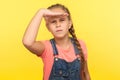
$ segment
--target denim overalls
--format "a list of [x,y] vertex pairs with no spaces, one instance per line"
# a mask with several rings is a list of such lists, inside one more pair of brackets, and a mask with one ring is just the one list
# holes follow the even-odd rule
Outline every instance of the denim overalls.
[[[80,77],[80,66],[81,68],[80,62],[80,58],[76,56],[76,59],[73,61],[72,62],[68,62],[64,60],[57,57],[55,56],[58,55],[58,51],[56,47],[54,39],[51,39],[50,41],[52,45],[54,54],[54,61],[52,69],[50,75],[49,80],[81,80]],[[77,56],[78,54],[79,56],[79,52],[80,53],[78,49],[73,41],[73,38],[70,38],[74,46],[74,50]]]

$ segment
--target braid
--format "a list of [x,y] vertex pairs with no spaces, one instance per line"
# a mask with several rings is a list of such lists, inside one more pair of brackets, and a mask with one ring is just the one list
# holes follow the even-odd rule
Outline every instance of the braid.
[[84,55],[80,44],[78,40],[77,39],[74,28],[73,29],[73,24],[70,29],[69,30],[69,31],[73,38],[76,45],[79,50],[80,52],[81,50],[81,54],[79,54],[81,59],[82,67],[82,69],[84,69],[84,65],[85,61]]

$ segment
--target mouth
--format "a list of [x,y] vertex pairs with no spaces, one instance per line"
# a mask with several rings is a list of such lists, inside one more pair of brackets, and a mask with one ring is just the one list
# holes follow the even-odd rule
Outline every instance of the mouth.
[[56,32],[61,32],[63,30],[56,30]]

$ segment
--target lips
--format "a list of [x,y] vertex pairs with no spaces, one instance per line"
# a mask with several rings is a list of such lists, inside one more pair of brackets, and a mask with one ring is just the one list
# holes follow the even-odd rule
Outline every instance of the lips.
[[56,32],[61,32],[63,30],[56,30]]

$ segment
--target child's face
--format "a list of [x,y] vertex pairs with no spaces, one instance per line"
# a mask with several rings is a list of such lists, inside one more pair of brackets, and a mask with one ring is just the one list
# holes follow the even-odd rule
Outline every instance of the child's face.
[[[72,24],[71,20],[69,20],[67,15],[64,15],[60,16],[52,16],[48,18],[48,23],[47,21],[46,25],[48,29],[53,35],[54,37],[58,38],[62,38],[66,36],[68,36],[69,30]],[[54,8],[49,10],[52,10],[50,11],[56,12],[65,13],[65,11],[60,8]]]

